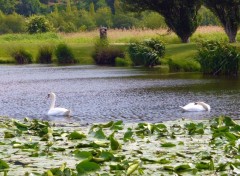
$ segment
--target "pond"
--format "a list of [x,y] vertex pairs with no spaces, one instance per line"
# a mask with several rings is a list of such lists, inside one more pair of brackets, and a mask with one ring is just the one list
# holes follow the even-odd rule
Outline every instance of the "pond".
[[[32,65],[26,66],[0,66],[0,100],[1,116],[8,116],[21,119],[27,117],[47,120],[68,121],[78,121],[83,124],[99,122],[104,122],[112,120],[122,120],[125,122],[138,122],[142,121],[157,122],[182,118],[199,119],[209,118],[221,115],[228,115],[234,118],[238,118],[240,114],[239,108],[240,106],[240,80],[237,78],[226,78],[208,77],[204,76],[200,73],[183,73],[165,74],[160,72],[159,69],[123,68],[88,66],[65,66],[63,67]],[[50,105],[50,101],[46,96],[51,91],[56,93],[57,97],[56,102],[57,106],[68,108],[73,112],[71,118],[57,117],[48,117],[46,114]],[[194,113],[182,112],[179,107],[194,101],[204,101],[211,105],[211,111]]]

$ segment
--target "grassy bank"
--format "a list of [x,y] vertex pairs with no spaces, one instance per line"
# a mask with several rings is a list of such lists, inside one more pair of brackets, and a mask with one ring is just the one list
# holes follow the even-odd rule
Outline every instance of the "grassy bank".
[[[124,45],[135,40],[141,40],[151,38],[158,38],[166,43],[166,56],[162,63],[167,63],[169,59],[173,61],[175,65],[172,67],[180,67],[187,71],[191,71],[192,68],[187,68],[189,64],[190,66],[198,70],[199,66],[194,59],[197,49],[197,45],[196,43],[200,40],[227,40],[227,37],[224,32],[222,28],[218,27],[200,27],[197,31],[191,38],[191,43],[187,44],[182,44],[179,39],[175,34],[164,29],[154,30],[108,30],[108,37],[109,41],[113,44],[118,45],[126,49],[128,47]],[[45,45],[52,45],[53,47],[60,43],[66,43],[71,47],[76,58],[80,64],[93,64],[94,62],[91,56],[94,49],[94,45],[95,41],[99,38],[99,31],[93,31],[87,32],[68,34],[60,33],[57,34],[53,33],[30,35],[26,34],[9,34],[0,36],[0,62],[4,63],[7,62],[14,62],[10,55],[11,50],[15,48],[22,48],[26,50],[32,54],[34,59],[36,59],[39,47]],[[240,38],[240,35],[237,36]],[[54,59],[56,59],[54,55]]]

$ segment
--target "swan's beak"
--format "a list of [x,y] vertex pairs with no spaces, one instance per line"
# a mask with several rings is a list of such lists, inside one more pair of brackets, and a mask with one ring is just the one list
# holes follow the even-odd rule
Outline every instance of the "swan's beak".
[[50,94],[48,94],[46,98],[50,98]]

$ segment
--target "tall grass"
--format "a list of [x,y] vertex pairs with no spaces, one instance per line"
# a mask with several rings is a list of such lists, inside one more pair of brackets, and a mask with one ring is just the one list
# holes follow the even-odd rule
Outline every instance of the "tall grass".
[[[94,64],[91,54],[94,49],[94,44],[99,37],[99,30],[88,32],[81,32],[68,34],[62,33],[47,33],[30,35],[28,34],[10,34],[0,35],[0,61],[5,62],[12,62],[13,60],[8,52],[10,48],[20,46],[25,49],[32,54],[34,62],[36,58],[40,47],[40,46],[45,45],[51,43],[53,47],[58,45],[60,43],[67,43],[69,47],[73,50],[74,55],[80,64]],[[127,30],[120,30],[108,29],[108,39],[111,45],[113,44],[121,47],[126,48],[131,41],[148,39],[151,38],[157,38],[166,43],[166,58],[171,58],[174,62],[178,62],[180,64],[185,63],[187,64],[185,60],[192,60],[195,56],[197,48],[195,43],[201,40],[227,40],[227,37],[224,31],[221,27],[199,27],[191,38],[191,44],[181,44],[177,36],[172,32],[167,31],[166,29],[150,30],[141,30],[137,29]],[[56,56],[53,54],[53,60],[56,60]],[[240,40],[240,34],[238,34],[237,39]],[[236,46],[240,46],[237,42]]]

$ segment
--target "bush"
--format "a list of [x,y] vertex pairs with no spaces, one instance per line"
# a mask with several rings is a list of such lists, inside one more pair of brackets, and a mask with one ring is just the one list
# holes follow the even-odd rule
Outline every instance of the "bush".
[[95,50],[92,56],[94,60],[97,65],[109,65],[114,66],[117,57],[122,58],[124,58],[124,53],[121,49],[116,47],[110,46],[107,39],[99,39],[95,44]]
[[37,57],[37,62],[43,64],[48,64],[52,63],[52,60],[53,50],[51,46],[44,46],[40,47]]
[[170,59],[167,60],[167,63],[169,67],[169,71],[172,72],[190,72],[199,71],[200,69],[199,63],[195,60],[187,58],[184,60],[174,60],[170,58]]
[[135,66],[141,65],[148,66],[154,66],[160,63],[159,61],[161,57],[163,57],[165,53],[165,46],[162,42],[155,39],[150,39],[152,40],[146,40],[142,42],[139,42],[131,43],[128,50],[130,58]]
[[199,62],[201,66],[203,73],[215,75],[237,75],[238,73],[239,66],[240,54],[236,47],[233,46],[228,43],[224,42],[212,41],[209,41],[205,42],[201,42],[198,50],[198,54],[197,59]]
[[23,49],[17,49],[13,51],[12,50],[11,55],[15,60],[17,64],[28,64],[32,63],[32,55]]
[[47,19],[43,16],[39,16],[35,15],[36,16],[29,17],[28,21],[27,22],[27,31],[31,34],[37,33],[41,33],[53,31],[53,27],[52,26]]
[[0,34],[11,33],[20,33],[25,32],[25,27],[26,23],[24,17],[15,13],[8,15],[6,15],[1,12],[0,13]]
[[57,59],[58,64],[72,64],[76,63],[76,60],[71,49],[65,44],[59,44],[57,47],[55,52]]

